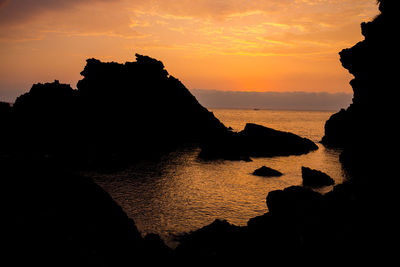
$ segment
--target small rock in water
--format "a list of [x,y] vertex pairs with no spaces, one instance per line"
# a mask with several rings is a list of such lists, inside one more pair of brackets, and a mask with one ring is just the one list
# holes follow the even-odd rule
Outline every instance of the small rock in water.
[[282,173],[278,171],[268,167],[264,166],[262,166],[262,167],[258,169],[253,172],[253,175],[269,177],[277,176],[281,176],[282,174]]
[[303,185],[310,186],[325,186],[332,185],[335,183],[333,179],[328,175],[320,171],[316,170],[306,167],[302,166],[302,171]]

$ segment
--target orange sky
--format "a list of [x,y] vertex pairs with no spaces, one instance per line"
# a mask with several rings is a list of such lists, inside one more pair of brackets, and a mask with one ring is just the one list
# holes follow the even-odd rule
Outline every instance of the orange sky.
[[29,90],[32,84],[38,82],[50,82],[57,79],[75,88],[86,58],[93,57],[106,61],[135,61],[134,53],[145,54],[163,61],[170,74],[180,79],[188,88],[251,91],[275,91],[352,92],[348,83],[351,77],[340,65],[338,53],[341,49],[351,46],[362,39],[360,32],[360,22],[372,19],[378,12],[375,0],[163,0],[0,0],[0,100],[10,101],[21,93]]

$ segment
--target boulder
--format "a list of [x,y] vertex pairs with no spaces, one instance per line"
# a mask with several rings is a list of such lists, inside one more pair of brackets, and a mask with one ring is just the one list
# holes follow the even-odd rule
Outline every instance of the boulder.
[[310,189],[299,186],[291,186],[282,190],[278,190],[272,191],[267,195],[266,202],[270,213],[275,215],[276,214],[298,215],[305,212],[305,210],[316,210],[318,206],[320,206],[322,202],[322,195]]
[[225,159],[232,160],[251,157],[268,157],[279,156],[300,155],[318,149],[318,146],[312,141],[289,132],[278,131],[268,127],[252,123],[247,123],[244,129],[239,132],[230,132],[202,146],[200,156],[204,158],[213,159]]
[[256,169],[253,173],[253,175],[259,176],[272,177],[276,176],[280,176],[284,175],[280,172],[271,168],[264,166],[260,167],[262,168]]
[[264,126],[252,123],[247,123],[244,129],[238,133],[249,154],[252,156],[277,156],[298,155],[307,153],[318,149],[318,146],[310,140],[289,132],[285,132],[277,130]]
[[302,173],[303,183],[303,185],[308,186],[324,186],[333,185],[335,182],[331,177],[324,173],[320,171],[316,170],[306,167],[303,166],[301,169]]

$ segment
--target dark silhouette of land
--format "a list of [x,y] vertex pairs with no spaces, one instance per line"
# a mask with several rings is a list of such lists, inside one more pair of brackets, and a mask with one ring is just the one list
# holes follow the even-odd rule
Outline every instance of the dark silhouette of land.
[[3,143],[0,153],[0,169],[3,185],[7,190],[3,195],[8,201],[5,215],[8,234],[7,241],[15,265],[37,264],[52,266],[85,266],[90,265],[123,266],[144,261],[153,263],[161,258],[167,262],[176,259],[176,254],[164,244],[158,235],[149,234],[142,238],[134,223],[111,198],[107,193],[89,179],[77,175],[76,171],[91,169],[106,171],[119,170],[135,160],[154,160],[180,146],[195,145],[202,147],[203,152],[222,140],[226,140],[224,150],[213,148],[215,153],[221,153],[228,159],[252,156],[301,154],[317,148],[313,142],[295,135],[248,123],[244,131],[237,133],[226,128],[214,115],[201,105],[179,80],[169,75],[161,61],[137,54],[137,62],[115,63],[105,63],[95,59],[88,59],[76,89],[58,82],[34,84],[28,92],[18,97],[13,105],[0,102],[0,113],[2,124],[1,136]]
[[[341,157],[342,164],[356,177],[362,177],[363,181],[368,177],[377,181],[383,170],[390,166],[390,147],[398,143],[397,130],[397,86],[398,82],[397,69],[392,63],[398,59],[396,36],[399,24],[397,16],[399,9],[398,1],[388,0],[378,2],[381,13],[373,21],[361,23],[361,31],[365,39],[352,47],[339,52],[342,65],[355,77],[350,83],[354,92],[353,102],[348,108],[340,110],[327,121],[325,127],[325,135],[321,142],[328,146],[344,147]],[[382,163],[382,169],[378,167]]]
[[[239,227],[220,220],[179,238],[181,244],[174,250],[167,248],[157,235],[141,236],[134,223],[111,198],[107,193],[89,179],[73,174],[70,170],[78,166],[120,166],[139,158],[152,158],[185,143],[196,143],[203,147],[203,152],[212,151],[211,155],[221,153],[223,158],[233,151],[233,158],[274,155],[260,140],[266,136],[287,142],[296,147],[301,139],[297,153],[308,153],[316,144],[292,135],[256,125],[249,125],[240,133],[232,133],[198,102],[177,79],[169,75],[160,61],[144,56],[137,55],[137,61],[123,64],[101,62],[95,59],[88,60],[77,90],[58,82],[34,85],[29,92],[19,97],[14,105],[0,103],[2,149],[0,155],[0,167],[4,201],[3,220],[3,242],[6,246],[5,255],[16,266],[36,265],[45,266],[127,266],[145,263],[152,265],[161,261],[165,264],[176,263],[205,263],[210,264],[236,262],[259,263],[261,259],[269,263],[342,263],[359,264],[378,259],[381,266],[396,256],[394,244],[397,240],[397,208],[395,178],[390,159],[392,147],[396,142],[394,127],[397,118],[395,93],[397,82],[397,69],[388,63],[397,59],[398,46],[395,40],[398,24],[399,0],[380,0],[379,7],[381,14],[371,22],[361,24],[365,40],[340,53],[342,64],[356,77],[351,83],[354,90],[353,104],[327,121],[323,144],[343,146],[342,161],[353,177],[350,181],[335,186],[332,191],[324,195],[305,187],[295,186],[269,193],[265,200],[270,212],[249,220],[247,226]],[[292,150],[277,146],[272,152],[291,154]],[[227,136],[226,142],[214,149]],[[381,125],[386,119],[391,123]]]
[[66,84],[62,84],[57,81],[43,84],[34,84],[30,91],[18,97],[12,107],[5,104],[1,107],[2,117],[7,118],[4,122],[8,143],[12,145],[12,150],[3,150],[2,154],[16,154],[25,159],[50,159],[57,161],[60,165],[109,169],[120,168],[137,159],[154,159],[180,146],[195,144],[202,147],[202,158],[222,158],[229,159],[246,158],[253,156],[303,154],[318,147],[310,141],[292,134],[280,132],[264,127],[250,124],[240,133],[231,132],[210,112],[198,103],[196,99],[179,80],[168,74],[162,62],[155,59],[137,54],[137,61],[123,64],[113,62],[105,63],[95,59],[88,59],[85,67],[81,74],[84,78],[78,82],[76,91]]
[[216,119],[211,112],[201,106],[180,81],[168,74],[161,62],[146,56],[137,55],[137,62],[115,63],[104,63],[94,59],[87,60],[87,64],[81,74],[85,77],[77,83],[78,90],[74,90],[68,85],[57,82],[33,85],[30,91],[18,97],[12,108],[13,124],[5,129],[14,133],[14,150],[27,157],[36,158],[50,157],[62,163],[80,166],[107,166],[122,165],[131,159],[156,158],[160,155],[188,142],[200,143],[212,136],[226,132],[225,126]]

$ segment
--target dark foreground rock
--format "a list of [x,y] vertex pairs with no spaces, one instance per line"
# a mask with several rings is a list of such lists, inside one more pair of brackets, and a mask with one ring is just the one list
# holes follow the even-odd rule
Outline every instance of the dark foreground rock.
[[247,123],[244,129],[240,132],[230,132],[218,139],[214,139],[202,146],[200,157],[208,159],[239,159],[251,157],[261,157],[284,156],[304,154],[314,150],[319,149],[317,145],[309,139],[301,137],[292,133],[279,131],[263,126],[251,123]]
[[306,167],[302,166],[301,171],[302,173],[303,185],[308,186],[317,186],[315,187],[322,186],[327,186],[332,185],[336,182],[328,175],[318,170],[316,170]]
[[71,174],[51,164],[44,164],[40,162],[22,163],[2,158],[0,171],[3,191],[2,196],[2,224],[3,260],[11,266],[134,266],[140,263],[155,264],[159,258],[168,262],[172,252],[159,238],[152,235],[143,239],[135,224],[103,189],[87,178]]
[[253,173],[253,175],[259,176],[272,177],[276,176],[280,176],[284,175],[280,172],[271,168],[264,166],[263,166],[258,169],[256,169]]
[[189,260],[204,264],[246,262],[251,265],[259,262],[261,256],[266,258],[269,264],[320,264],[324,261],[340,264],[344,262],[351,264],[367,263],[372,260],[379,260],[387,263],[396,258],[396,253],[391,244],[390,231],[379,227],[381,219],[385,221],[391,217],[383,212],[377,212],[369,210],[371,202],[365,202],[366,192],[358,189],[351,183],[346,183],[335,187],[332,191],[324,195],[299,186],[294,186],[281,190],[273,191],[268,194],[267,201],[269,212],[249,220],[247,226],[238,227],[220,220],[184,236],[181,243],[175,251],[177,258],[182,261]]

